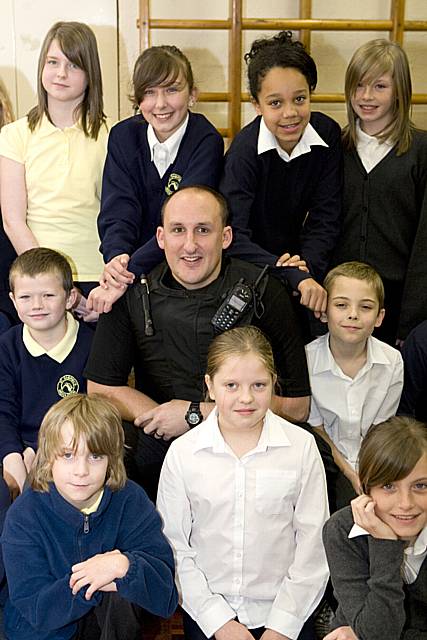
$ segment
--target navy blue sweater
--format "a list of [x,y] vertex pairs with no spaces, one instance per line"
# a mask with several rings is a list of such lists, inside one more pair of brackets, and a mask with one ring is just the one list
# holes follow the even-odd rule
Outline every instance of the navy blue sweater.
[[89,601],[85,600],[86,587],[73,596],[69,584],[72,566],[97,554],[117,549],[128,557],[130,564],[127,574],[123,578],[115,580],[119,595],[157,615],[167,617],[173,613],[177,605],[177,594],[174,582],[174,563],[172,551],[161,530],[161,519],[141,487],[128,480],[123,490],[112,492],[107,486],[97,511],[90,515],[85,515],[62,498],[52,483],[49,492],[38,492],[28,489],[16,500],[8,511],[2,537],[2,548],[10,595],[5,611],[6,636],[12,640],[68,640],[75,634],[78,620],[102,600],[102,592],[96,592]]
[[48,409],[70,391],[86,393],[86,382],[83,373],[89,353],[94,332],[84,324],[80,324],[76,342],[72,350],[61,364],[44,354],[35,358],[30,354],[24,345],[22,336],[23,324],[13,327],[0,336],[0,461],[11,452],[21,452],[28,446],[37,449],[37,438],[41,421]]
[[155,238],[156,229],[160,222],[160,209],[167,195],[182,186],[201,184],[217,188],[222,168],[224,147],[222,138],[214,127],[203,115],[190,113],[187,127],[174,162],[161,179],[151,157],[147,137],[147,124],[141,116],[134,116],[119,123],[113,127],[109,135],[108,150],[103,177],[101,208],[98,220],[98,227],[101,240],[101,249],[105,262],[122,253],[133,254],[137,249],[142,248],[129,265],[129,269],[139,275],[143,270],[146,274],[164,258]]
[[[292,254],[300,254],[307,262],[313,277],[321,281],[327,271],[330,257],[340,231],[342,174],[341,135],[339,125],[325,114],[311,113],[310,123],[329,147],[313,146],[310,153],[304,154],[289,162],[282,161],[275,149],[258,155],[257,146],[261,117],[257,117],[237,135],[225,156],[224,171],[220,185],[220,190],[228,201],[234,233],[234,240],[229,253],[249,262],[274,265],[278,257],[288,250]],[[293,281],[308,277],[302,272],[292,270]],[[288,268],[285,274],[291,282]]]

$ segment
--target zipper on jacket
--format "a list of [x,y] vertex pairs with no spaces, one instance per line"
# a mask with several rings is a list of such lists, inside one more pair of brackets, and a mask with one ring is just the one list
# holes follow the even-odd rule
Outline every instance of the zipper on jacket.
[[88,534],[90,529],[89,528],[89,515],[85,515],[84,518],[84,526],[83,530],[84,534]]

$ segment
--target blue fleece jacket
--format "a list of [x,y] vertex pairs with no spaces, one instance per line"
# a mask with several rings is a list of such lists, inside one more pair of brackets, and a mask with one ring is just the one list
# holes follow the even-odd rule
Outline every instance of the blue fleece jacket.
[[153,505],[141,487],[129,480],[123,489],[115,492],[106,487],[100,504],[96,512],[86,516],[66,501],[51,483],[49,492],[38,492],[28,488],[11,506],[6,517],[2,538],[2,548],[10,595],[5,610],[5,626],[7,637],[12,640],[69,640],[76,632],[78,620],[101,601],[102,592],[96,592],[89,601],[85,600],[86,587],[73,597],[69,584],[72,566],[97,554],[117,549],[128,557],[130,564],[127,574],[116,582],[118,594],[157,615],[167,617],[173,613],[177,605],[177,595],[174,579],[174,563],[172,551],[161,530],[161,520]]

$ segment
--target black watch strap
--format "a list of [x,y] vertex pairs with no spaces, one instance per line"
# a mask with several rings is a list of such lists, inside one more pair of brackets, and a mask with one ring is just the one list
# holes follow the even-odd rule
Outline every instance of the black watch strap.
[[185,416],[185,419],[190,428],[190,429],[200,424],[203,420],[203,416],[200,410],[200,402],[191,402],[188,410]]

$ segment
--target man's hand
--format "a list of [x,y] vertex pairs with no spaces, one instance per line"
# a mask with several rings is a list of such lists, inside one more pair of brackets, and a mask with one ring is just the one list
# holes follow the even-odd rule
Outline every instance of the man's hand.
[[289,637],[279,633],[279,632],[267,628],[262,635],[260,640],[290,640]]
[[114,287],[109,287],[108,289],[98,286],[92,290],[89,294],[86,305],[87,309],[95,311],[99,314],[104,313],[110,313],[112,306],[125,292],[127,287],[120,288]]
[[298,255],[294,255],[292,256],[288,253],[286,253],[281,256],[278,259],[275,266],[282,267],[295,267],[302,271],[307,272],[309,271],[305,260]]
[[135,275],[127,270],[127,268],[130,258],[129,254],[120,254],[112,259],[104,266],[104,270],[99,281],[101,287],[106,289],[110,286],[121,289],[125,288],[134,281]]
[[77,594],[81,588],[89,585],[85,595],[85,600],[90,600],[91,596],[98,590],[114,591],[112,584],[115,579],[124,577],[128,571],[129,565],[129,559],[117,549],[112,551],[95,555],[85,561],[72,566],[72,574],[70,578],[69,585],[72,590],[73,595]]
[[351,505],[353,516],[355,523],[364,529],[375,538],[380,539],[386,539],[397,540],[398,536],[394,532],[389,525],[388,525],[377,516],[375,512],[375,501],[368,495],[362,494],[351,501]]
[[169,440],[181,435],[190,429],[185,419],[185,415],[189,406],[189,401],[175,399],[159,405],[145,412],[136,418],[134,422],[136,426],[143,427],[145,434],[150,434],[159,439]]
[[230,620],[217,630],[214,635],[217,640],[254,640],[254,637],[247,628],[236,620]]
[[351,627],[347,626],[342,626],[334,630],[325,636],[323,640],[358,640],[357,636],[356,636]]
[[301,294],[300,303],[312,311],[313,311],[316,318],[320,318],[326,312],[327,302],[327,291],[312,278],[308,278],[301,281],[298,285],[298,289]]

